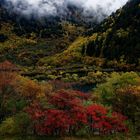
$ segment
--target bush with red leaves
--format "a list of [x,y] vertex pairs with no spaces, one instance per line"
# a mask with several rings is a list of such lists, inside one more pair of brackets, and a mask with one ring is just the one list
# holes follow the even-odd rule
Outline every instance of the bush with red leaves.
[[48,102],[53,105],[57,108],[65,110],[71,110],[74,106],[78,106],[79,108],[79,106],[83,107],[83,100],[88,100],[89,96],[81,92],[77,91],[68,91],[62,90],[60,91],[59,91],[53,94],[53,95],[48,97]]
[[97,131],[99,135],[116,133],[117,132],[127,132],[127,128],[125,124],[126,117],[122,116],[121,114],[113,113],[109,114],[109,110],[104,107],[103,106],[94,104],[87,107],[84,106],[83,103],[84,100],[88,100],[88,96],[80,92],[75,91],[64,91],[64,90],[56,93],[48,97],[48,102],[49,104],[54,106],[54,108],[52,109],[44,107],[39,103],[35,103],[31,105],[31,106],[27,108],[27,111],[31,117],[32,120],[34,125],[35,132],[40,135],[65,135],[74,134],[85,126],[89,128],[87,134],[89,132],[93,134]]
[[125,124],[124,123],[127,119],[126,117],[118,113],[114,112],[109,115],[109,111],[104,107],[100,105],[90,105],[92,106],[88,106],[87,109],[88,123],[90,127],[90,129],[93,133],[95,131],[100,133],[101,134],[109,134],[117,132],[127,132],[128,130]]

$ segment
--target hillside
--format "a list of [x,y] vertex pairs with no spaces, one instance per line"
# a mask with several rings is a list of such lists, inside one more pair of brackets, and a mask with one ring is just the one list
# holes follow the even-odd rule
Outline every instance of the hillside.
[[92,66],[94,65],[97,67],[109,68],[113,68],[123,70],[139,70],[140,61],[140,39],[139,41],[140,35],[140,0],[135,0],[137,1],[131,0],[133,1],[128,2],[123,8],[118,10],[117,12],[112,14],[111,16],[104,20],[101,24],[90,30],[86,31],[84,36],[77,38],[75,42],[71,44],[69,48],[63,52],[54,56],[43,58],[40,60],[38,64],[44,65],[61,66],[70,65],[74,63]]
[[140,1],[138,0],[131,0],[131,1],[127,3],[127,5],[113,14],[100,25],[97,30],[98,32],[96,40],[91,43],[91,41],[87,49],[87,55],[91,56],[93,55],[99,57],[99,56],[107,58],[112,60],[115,59],[119,60],[119,59],[123,57],[126,62],[131,63],[137,63],[135,64],[139,65],[140,51],[140,39],[139,41],[140,35]]
[[[34,60],[33,60],[36,56],[36,59],[46,56],[61,52],[69,46],[77,37],[77,36],[82,35],[86,27],[83,25],[75,21],[71,21],[71,19],[69,15],[67,19],[61,18],[62,19],[55,17],[56,18],[48,17],[50,18],[34,19],[36,18],[28,19],[26,18],[13,12],[9,11],[1,5],[0,8],[0,50],[1,56],[0,56],[2,60],[5,59],[5,58],[15,62],[19,61],[20,59],[17,55],[17,54],[23,59],[21,63],[24,63],[24,65],[35,65]],[[29,63],[23,58],[21,56],[25,57],[24,56],[30,59],[31,63]],[[7,54],[8,50],[10,54]]]
[[71,74],[75,73],[79,75],[79,70],[85,74],[85,70],[88,71],[106,69],[113,69],[116,71],[124,71],[139,70],[140,56],[140,45],[139,41],[140,33],[140,29],[139,25],[140,21],[140,0],[132,0],[123,7],[106,19],[101,23],[97,25],[95,21],[92,22],[92,26],[88,26],[88,23],[85,22],[84,17],[79,17],[81,9],[76,9],[78,8],[69,6],[70,13],[74,13],[65,17],[45,18],[37,20],[33,18],[29,20],[29,19],[22,17],[15,13],[11,13],[1,5],[0,12],[1,17],[0,28],[0,53],[1,53],[0,57],[1,61],[7,59],[20,66],[23,71],[26,71],[26,75],[37,75],[34,77],[41,77],[48,77],[48,71],[52,78],[52,80],[63,76],[59,73]]

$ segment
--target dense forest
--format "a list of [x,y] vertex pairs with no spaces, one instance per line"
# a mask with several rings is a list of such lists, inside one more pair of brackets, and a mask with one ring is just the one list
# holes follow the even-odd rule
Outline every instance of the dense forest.
[[91,21],[82,15],[82,9],[69,4],[67,15],[52,17],[41,18],[37,19],[33,16],[28,18],[8,9],[5,5],[4,0],[0,0],[0,5],[0,139],[5,140],[35,140],[56,139],[75,140],[79,139],[116,140],[140,139],[140,25],[140,0],[129,0],[126,5],[116,11],[99,23],[96,16]]

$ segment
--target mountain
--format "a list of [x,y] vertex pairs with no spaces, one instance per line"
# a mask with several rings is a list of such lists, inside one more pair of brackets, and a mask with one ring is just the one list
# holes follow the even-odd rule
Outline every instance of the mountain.
[[[82,17],[78,17],[78,13],[80,9],[76,9],[76,7],[71,7],[70,5],[69,10],[70,10],[69,15],[65,16],[56,17],[38,18],[32,17],[28,18],[21,15],[17,13],[9,11],[8,9],[4,7],[4,6],[1,0],[0,11],[0,52],[0,56],[1,60],[6,59],[10,59],[10,60],[20,64],[21,65],[31,65],[31,62],[34,66],[36,62],[40,57],[44,57],[49,55],[53,55],[56,53],[62,52],[65,49],[79,36],[83,34],[83,33],[87,27],[84,21],[80,21]],[[24,56],[26,60],[22,59]],[[19,61],[20,59],[21,63]]]
[[62,66],[74,64],[81,64],[85,66],[87,65],[105,68],[113,68],[123,70],[139,70],[140,60],[140,39],[139,41],[140,35],[140,0],[131,0],[122,8],[118,10],[100,24],[93,28],[90,28],[84,32],[84,35],[76,39],[66,50],[61,53],[57,54],[53,56],[43,58],[39,60],[37,64],[39,65],[43,65]]
[[0,11],[0,61],[7,59],[17,64],[30,71],[31,69],[36,71],[45,70],[49,68],[54,68],[54,69],[62,67],[79,67],[83,69],[86,66],[94,66],[98,68],[112,68],[124,70],[135,70],[139,69],[140,61],[140,19],[140,0],[130,0],[124,7],[118,10],[99,24],[97,23],[96,18],[91,22],[91,19],[88,23],[88,20],[80,14],[82,9],[78,9],[78,8],[70,5],[68,8],[69,10],[69,14],[56,17],[53,17],[36,19],[33,17],[28,19],[13,12],[12,13],[6,9],[1,4]]
[[104,21],[96,28],[97,36],[95,40],[90,42],[89,43],[86,51],[87,55],[92,56],[100,57],[104,57],[111,60],[115,59],[120,60],[118,59],[123,58],[126,62],[130,63],[134,63],[138,65],[139,65],[140,55],[140,7],[140,0],[130,0],[121,10],[120,8],[117,12],[112,14],[109,18]]

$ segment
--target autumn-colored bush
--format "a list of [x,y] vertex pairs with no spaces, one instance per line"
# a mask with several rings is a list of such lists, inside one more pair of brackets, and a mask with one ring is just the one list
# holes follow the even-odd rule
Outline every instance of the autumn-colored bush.
[[114,98],[114,103],[112,105],[114,110],[115,110],[122,113],[123,114],[127,116],[131,120],[134,125],[134,126],[138,131],[140,128],[140,119],[139,121],[140,115],[140,86],[127,86],[129,87],[119,89],[117,90],[115,95]]
[[71,119],[64,111],[55,109],[50,109],[46,110],[39,110],[33,113],[35,114],[32,114],[32,119],[35,123],[34,125],[35,133],[39,134],[40,135],[60,135],[64,134],[69,130],[70,124],[72,121]]
[[31,99],[35,98],[40,95],[43,94],[45,94],[45,90],[44,88],[46,87],[43,87],[36,82],[27,78],[21,77],[22,76],[17,76],[14,82],[13,81],[13,85],[17,93],[23,97],[28,98],[26,99]]
[[30,134],[32,133],[32,129],[31,128],[29,116],[28,114],[24,112],[19,112],[21,113],[17,113],[15,116],[9,117],[8,117],[3,121],[2,122],[0,125],[0,136],[11,135],[19,135],[19,134],[21,135]]
[[118,132],[127,132],[128,130],[124,123],[124,122],[127,118],[122,115],[118,113],[116,113],[114,112],[109,114],[109,110],[108,110],[104,107],[100,105],[94,105],[96,104],[89,106],[87,107],[87,111],[88,121],[90,128],[91,131],[94,132],[101,134],[110,134]]
[[53,94],[49,97],[48,97],[50,104],[54,105],[56,108],[65,109],[69,109],[67,108],[71,109],[75,106],[82,106],[82,100],[86,100],[90,97],[89,96],[88,94],[85,94],[79,91],[71,91],[67,90],[69,91],[63,90],[61,90]]
[[100,95],[100,100],[103,104],[107,105],[111,105],[114,104],[114,96],[116,96],[116,91],[121,88],[127,88],[129,86],[133,86],[137,85],[140,81],[139,75],[137,73],[133,72],[119,73],[114,72],[109,76],[111,77],[108,77],[106,82],[97,86],[96,90],[95,88],[95,94],[96,92],[99,97]]
[[38,95],[39,95],[41,87],[33,81],[30,80],[22,77],[15,73],[15,72],[3,71],[5,72],[0,72],[1,79],[0,80],[0,120],[2,120],[9,116],[14,115],[18,112],[20,111],[32,101],[37,95],[36,96],[34,95],[38,93]]
[[26,106],[35,99],[38,98],[43,98],[45,95],[47,93],[52,89],[44,83],[41,84],[35,81],[28,79],[30,78],[25,78],[19,75],[17,72],[18,69],[15,66],[15,65],[7,61],[0,63],[0,122],[1,122],[8,117],[14,115],[20,111],[22,111],[24,108]]
[[133,72],[126,72],[128,73],[124,73],[120,74],[116,73],[111,74],[111,77],[107,79],[107,82],[100,85],[99,85],[95,91],[94,97],[96,93],[97,96],[99,96],[98,101],[105,105],[107,105],[111,106],[113,110],[119,112],[124,115],[128,117],[128,118],[132,123],[134,127],[138,130],[140,127],[139,123],[140,124],[139,120],[140,116],[140,78],[138,74]]
[[88,106],[84,106],[84,101],[89,100],[88,96],[80,92],[68,91],[61,90],[63,91],[57,91],[59,92],[53,94],[49,97],[47,97],[48,101],[48,105],[47,107],[38,102],[34,102],[33,104],[26,109],[30,116],[34,125],[35,133],[39,135],[75,135],[81,130],[85,129],[87,134],[88,133],[92,135],[98,132],[98,135],[109,134],[115,133],[118,132],[127,132],[127,128],[125,124],[125,122],[126,118],[122,115],[117,113],[112,113],[106,108],[100,105],[93,104]]
[[[42,130],[42,132],[39,131],[39,135],[41,133],[50,134],[52,135],[56,133],[55,130],[56,129],[55,126],[57,127],[57,132],[60,136],[60,134],[72,133],[72,132],[77,130],[82,127],[82,125],[86,123],[86,112],[85,108],[82,104],[82,100],[85,100],[89,97],[83,93],[76,91],[66,91],[62,90],[47,97],[48,101],[49,104],[48,104],[47,108],[44,108],[41,103],[39,104],[34,104],[29,108],[27,109],[33,120],[37,120],[38,123],[36,125],[37,130],[41,130],[40,126],[46,130]],[[48,126],[44,126],[42,125],[46,123],[48,123],[52,126],[51,130],[49,129],[48,131]],[[40,123],[42,118],[43,118],[43,120],[42,124]],[[64,131],[63,130],[62,132],[63,128],[65,128]],[[64,127],[67,126],[67,129]],[[40,129],[37,128],[39,127]],[[51,108],[53,109],[50,109]],[[58,117],[59,116],[61,117]],[[45,119],[46,118],[48,119]]]

